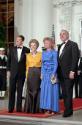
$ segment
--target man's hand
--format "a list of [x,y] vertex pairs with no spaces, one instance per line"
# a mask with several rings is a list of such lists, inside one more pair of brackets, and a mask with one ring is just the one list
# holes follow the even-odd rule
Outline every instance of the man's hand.
[[78,69],[77,74],[80,75],[81,71],[79,70]]
[[7,78],[10,78],[10,71],[7,71]]
[[69,77],[72,81],[74,78],[75,72],[71,71],[70,70]]

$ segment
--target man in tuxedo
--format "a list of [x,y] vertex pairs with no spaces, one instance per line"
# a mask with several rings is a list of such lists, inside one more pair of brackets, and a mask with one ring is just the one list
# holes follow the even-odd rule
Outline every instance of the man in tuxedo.
[[24,40],[24,36],[20,35],[16,38],[16,46],[15,46],[11,48],[10,48],[8,56],[8,60],[7,67],[8,72],[7,72],[10,77],[9,92],[9,101],[8,110],[11,114],[13,112],[15,104],[15,97],[16,91],[17,89],[17,93],[16,106],[16,110],[17,112],[21,112],[22,110],[22,95],[23,87],[25,79],[26,67],[26,53],[29,53],[30,51],[27,47],[23,46]]
[[60,33],[60,39],[61,39],[63,43],[59,46],[58,50],[59,52],[59,54],[58,58],[59,56],[58,62],[59,60],[58,75],[62,89],[62,93],[64,101],[65,110],[64,111],[63,117],[68,117],[72,115],[73,113],[72,97],[73,93],[73,89],[74,79],[77,71],[77,67],[79,56],[79,50],[77,45],[78,44],[70,40],[69,39],[69,35],[68,31],[64,30],[63,29]]

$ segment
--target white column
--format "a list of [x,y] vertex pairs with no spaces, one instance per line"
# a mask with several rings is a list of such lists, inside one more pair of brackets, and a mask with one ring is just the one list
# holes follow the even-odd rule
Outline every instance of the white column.
[[18,34],[22,34],[24,35],[26,40],[25,41],[25,45],[27,46],[29,41],[31,40],[29,39],[36,38],[40,43],[40,49],[42,46],[43,42],[42,42],[44,37],[49,36],[53,35],[52,34],[52,28],[53,12],[53,7],[52,0],[19,0],[15,1],[15,38],[18,32]]
[[55,22],[56,36],[56,40],[57,44],[61,43],[60,36],[61,35],[59,35],[61,30],[64,29],[68,30],[70,34],[70,38],[71,36],[71,31],[72,17],[72,7],[71,2],[70,4],[66,4],[64,5],[60,4],[56,6],[55,5],[54,12],[54,20],[57,20]]
[[82,43],[81,45],[82,41],[82,38],[81,40],[82,36],[81,28],[82,14],[82,4],[80,3],[81,4],[77,4],[73,6],[73,21],[72,25],[73,31],[73,40],[78,43],[79,47],[81,50],[82,52]]
[[61,28],[60,21],[60,8],[59,7],[55,7],[54,10],[54,20],[53,18],[55,29],[55,38],[56,44],[60,44],[61,43],[60,38],[60,32]]
[[20,0],[16,1],[15,0],[14,7],[14,23],[15,31],[14,29],[15,39],[17,35],[20,34],[21,28],[21,21],[22,9],[22,5],[21,0],[19,1]]
[[30,40],[31,38],[32,40],[32,22],[33,20],[32,15],[33,11],[32,6],[32,0],[22,0],[23,2],[23,7],[22,12],[23,14],[21,18],[22,20],[22,35],[23,33],[26,39],[25,42],[26,47],[27,46]]
[[24,45],[28,46],[29,41],[32,37],[32,20],[33,22],[32,17],[32,11],[33,13],[32,8],[32,0],[18,0],[16,1],[15,2],[15,36],[16,38],[17,34],[21,34],[25,36],[25,38]]
[[40,45],[41,48],[43,44],[43,42],[42,42],[44,37],[49,36],[51,37],[52,31],[52,21],[53,17],[52,19],[53,15],[53,7],[52,0],[33,0],[33,38],[36,38],[38,41],[39,39]]

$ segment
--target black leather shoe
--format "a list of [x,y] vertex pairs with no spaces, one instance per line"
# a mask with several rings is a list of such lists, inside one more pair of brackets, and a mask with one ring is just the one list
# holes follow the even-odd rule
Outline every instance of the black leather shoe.
[[13,113],[13,110],[9,110],[8,113]]
[[16,110],[16,112],[22,112],[22,110]]
[[82,94],[81,96],[78,97],[81,98],[82,98]]
[[73,115],[73,112],[66,113],[66,111],[63,115],[63,117],[69,117]]

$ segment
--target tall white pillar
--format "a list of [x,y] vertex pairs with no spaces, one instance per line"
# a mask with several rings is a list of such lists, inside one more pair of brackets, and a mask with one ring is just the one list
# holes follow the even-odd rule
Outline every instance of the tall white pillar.
[[31,40],[29,39],[36,38],[40,43],[40,49],[42,46],[43,42],[42,42],[44,37],[49,36],[53,35],[52,34],[52,28],[53,12],[53,5],[52,0],[19,0],[15,1],[15,26],[16,28],[15,33],[15,37],[18,32],[18,34],[22,34],[24,35],[26,40],[25,41],[25,45],[27,46],[29,41]]
[[43,44],[43,42],[42,42],[44,37],[49,36],[51,36],[52,32],[52,25],[53,19],[52,21],[53,17],[53,7],[52,0],[33,0],[33,38],[35,38],[39,40],[40,42],[40,46],[44,45]]
[[15,1],[15,22],[14,20],[15,24],[15,39],[17,35],[20,34],[24,35],[25,37],[24,45],[28,46],[29,41],[32,37],[32,0],[19,0]]
[[32,24],[33,18],[31,17],[33,17],[32,15],[33,11],[32,6],[32,0],[21,0],[23,1],[22,12],[22,18],[21,16],[22,22],[22,35],[23,33],[26,39],[25,42],[26,47],[27,46],[29,42],[32,37],[32,31],[33,33],[32,28]]
[[14,6],[14,24],[15,30],[14,28],[15,39],[17,35],[20,34],[21,28],[21,22],[22,8],[22,3],[18,0],[19,1],[15,1]]
[[79,3],[73,6],[73,24],[72,22],[73,26],[72,24],[73,32],[73,40],[78,43],[79,47],[81,50],[82,52],[82,27],[81,23],[82,19],[82,3]]

